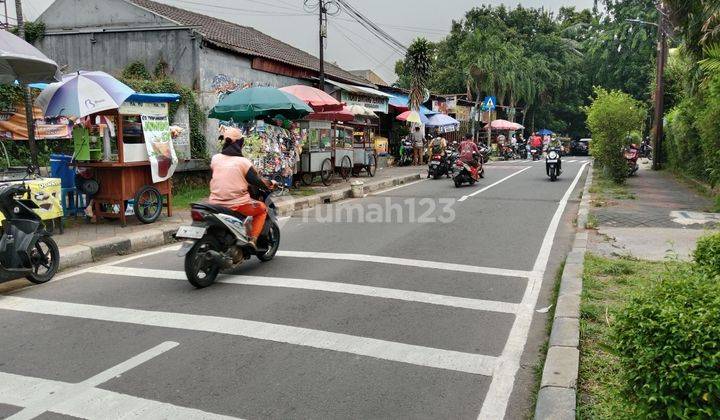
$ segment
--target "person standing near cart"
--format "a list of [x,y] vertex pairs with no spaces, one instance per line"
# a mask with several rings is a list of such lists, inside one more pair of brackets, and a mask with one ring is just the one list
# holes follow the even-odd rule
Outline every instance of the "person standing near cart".
[[423,165],[423,157],[424,139],[423,135],[421,131],[421,127],[417,126],[414,130],[412,134],[413,144],[413,165]]

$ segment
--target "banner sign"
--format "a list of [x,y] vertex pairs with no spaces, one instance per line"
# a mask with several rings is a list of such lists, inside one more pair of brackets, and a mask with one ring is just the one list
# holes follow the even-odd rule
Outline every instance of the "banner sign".
[[145,115],[141,115],[142,128],[146,146],[151,166],[152,179],[154,183],[160,182],[169,179],[173,174],[177,166],[178,161],[170,134],[168,116]]
[[122,115],[142,115],[163,116],[168,117],[168,103],[164,102],[152,103],[124,102],[119,109],[119,113]]
[[343,90],[341,92],[341,101],[347,104],[347,106],[358,105],[363,106],[373,111],[383,113],[388,113],[388,97],[380,97],[360,94]]
[[[24,104],[20,103],[5,109],[0,109],[0,138],[4,139],[19,140],[27,140],[28,136],[27,123]],[[35,138],[39,140],[48,139],[67,139],[71,138],[71,128],[70,121],[63,117],[54,120],[44,119],[40,108],[34,108],[33,111],[35,122]]]
[[455,109],[455,118],[459,121],[470,121],[471,109],[470,107],[457,105]]

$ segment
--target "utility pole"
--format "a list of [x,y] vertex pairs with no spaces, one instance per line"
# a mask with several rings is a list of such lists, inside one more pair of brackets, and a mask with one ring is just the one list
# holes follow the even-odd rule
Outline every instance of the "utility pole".
[[319,0],[319,5],[318,9],[319,13],[319,89],[324,91],[325,83],[324,56],[324,49],[325,39],[327,35],[327,24],[326,26],[327,18],[326,13],[327,11],[323,0]]
[[657,170],[661,169],[662,159],[662,148],[664,109],[664,102],[665,84],[664,75],[668,52],[667,35],[664,29],[665,19],[662,2],[658,8],[659,13],[657,54],[656,65],[656,86],[654,102],[653,157],[652,169]]
[[[35,142],[35,132],[33,111],[31,93],[29,87],[23,84],[22,88],[24,92],[25,112],[28,135],[28,144],[30,151],[31,159],[31,163],[35,170],[39,172],[38,153],[37,146]],[[22,9],[22,4],[21,0],[15,0],[16,13],[17,17],[18,32],[20,39],[25,39],[25,27]]]

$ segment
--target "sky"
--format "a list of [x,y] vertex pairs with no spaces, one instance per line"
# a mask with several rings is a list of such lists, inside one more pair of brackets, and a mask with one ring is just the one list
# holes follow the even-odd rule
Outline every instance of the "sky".
[[[452,21],[460,19],[468,9],[483,4],[506,5],[511,8],[520,3],[526,7],[542,7],[554,11],[563,6],[574,6],[579,9],[592,7],[594,0],[401,0],[347,0],[358,10],[407,47],[415,37],[422,36],[436,42],[448,34]],[[155,0],[255,28],[283,41],[317,56],[319,51],[318,30],[318,16],[303,11],[303,0]],[[328,35],[325,57],[326,61],[333,62],[348,70],[372,69],[389,83],[395,80],[394,63],[402,57],[345,14],[329,17]],[[53,0],[23,0],[23,11],[27,19],[34,20],[51,4]],[[14,1],[6,0],[8,4],[8,15],[15,18]]]

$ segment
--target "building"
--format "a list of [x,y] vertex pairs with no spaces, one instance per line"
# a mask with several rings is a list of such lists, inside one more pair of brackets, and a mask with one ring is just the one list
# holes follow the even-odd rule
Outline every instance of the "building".
[[[118,76],[129,63],[140,61],[151,71],[161,62],[166,65],[166,74],[197,92],[201,106],[208,111],[217,101],[218,95],[247,86],[267,86],[280,87],[295,84],[310,84],[318,75],[319,60],[310,54],[269,36],[255,29],[149,0],[57,0],[38,18],[46,24],[46,33],[36,46],[59,64],[65,73],[82,69],[101,70]],[[326,61],[325,70],[328,78],[344,83],[374,87],[369,81]],[[211,145],[217,136],[217,120],[208,120],[205,127],[206,137]],[[184,117],[179,112],[176,123]]]
[[386,82],[378,75],[372,70],[352,70],[349,72],[368,81],[371,83],[381,87],[391,86]]

